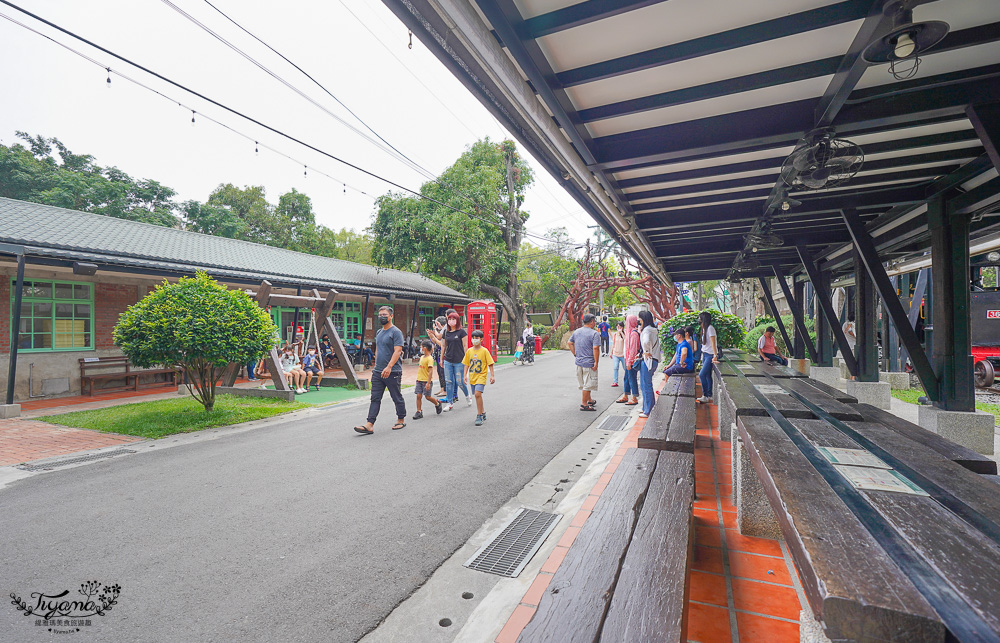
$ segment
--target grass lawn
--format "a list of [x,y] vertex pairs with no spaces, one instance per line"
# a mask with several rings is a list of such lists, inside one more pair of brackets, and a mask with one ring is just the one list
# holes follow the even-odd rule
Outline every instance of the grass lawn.
[[274,416],[310,406],[301,401],[291,402],[270,398],[249,398],[226,395],[218,395],[213,412],[206,413],[203,406],[189,396],[114,406],[101,409],[73,412],[36,418],[41,421],[62,425],[154,439],[178,433],[184,433],[245,422]]
[[[896,398],[909,403],[918,404],[918,398],[925,395],[924,390],[917,388],[912,388],[905,390],[892,390],[891,395]],[[974,404],[976,409],[982,411],[992,414],[995,418],[995,424],[1000,424],[1000,405],[992,404],[978,401]]]
[[[314,389],[307,393],[300,395],[296,395],[296,401],[311,406],[320,406],[342,402],[351,399],[370,395],[370,391],[358,389],[346,386],[326,386],[316,390]],[[273,385],[268,385],[266,388],[273,390]]]

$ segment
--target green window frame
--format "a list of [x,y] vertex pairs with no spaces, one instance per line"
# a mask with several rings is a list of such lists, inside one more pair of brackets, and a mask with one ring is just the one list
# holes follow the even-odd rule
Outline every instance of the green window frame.
[[420,337],[426,338],[427,334],[426,329],[432,327],[433,327],[433,322],[435,318],[433,307],[426,307],[423,306],[419,307],[418,318]]
[[[40,280],[26,280],[23,285],[18,352],[46,352],[95,351],[94,324],[94,284],[86,283]],[[13,279],[11,285],[11,342],[14,340],[13,311],[16,283]]]
[[362,302],[340,301],[334,303],[333,309],[331,313],[331,318],[336,329],[342,340],[353,339],[354,336],[362,333]]

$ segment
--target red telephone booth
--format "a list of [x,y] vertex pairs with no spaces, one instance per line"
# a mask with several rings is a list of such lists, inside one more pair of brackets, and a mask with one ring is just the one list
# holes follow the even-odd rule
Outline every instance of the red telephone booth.
[[496,336],[497,316],[496,304],[492,302],[476,301],[469,304],[466,308],[466,323],[469,334],[468,344],[471,348],[471,333],[475,330],[481,330],[484,334],[483,346],[489,350],[494,360],[497,360],[497,340]]

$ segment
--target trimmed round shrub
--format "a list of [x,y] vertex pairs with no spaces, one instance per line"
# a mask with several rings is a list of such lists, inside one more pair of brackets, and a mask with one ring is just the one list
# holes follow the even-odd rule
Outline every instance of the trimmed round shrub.
[[[742,348],[752,354],[756,355],[759,338],[761,337],[768,326],[772,326],[776,329],[774,337],[776,345],[782,352],[786,356],[790,354],[790,348],[785,345],[783,338],[774,320],[770,318],[765,318],[768,320],[763,322],[754,328],[748,331],[742,342]],[[794,334],[795,326],[793,317],[790,315],[782,315],[781,319],[786,329],[794,339]],[[810,339],[815,345],[816,335],[814,327],[814,320],[806,318],[805,323]]]
[[[746,332],[741,320],[738,316],[720,312],[714,309],[707,309],[712,315],[712,324],[716,329],[719,348],[731,348],[740,346]],[[672,334],[677,327],[693,326],[696,334],[700,332],[698,317],[701,311],[692,311],[676,315],[662,323],[660,327],[661,346],[664,356],[673,354],[676,350],[676,343]]]

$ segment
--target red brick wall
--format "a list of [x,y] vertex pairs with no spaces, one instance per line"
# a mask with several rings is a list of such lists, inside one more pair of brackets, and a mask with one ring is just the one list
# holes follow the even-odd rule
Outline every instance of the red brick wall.
[[114,348],[112,336],[113,330],[118,321],[120,315],[130,306],[138,301],[138,287],[134,285],[122,285],[102,283],[96,283],[95,288],[95,308],[94,312],[95,326],[95,341],[97,349],[107,349]]
[[7,275],[0,274],[0,353],[9,353],[10,349],[11,330],[10,326],[11,316],[11,300],[10,277]]

